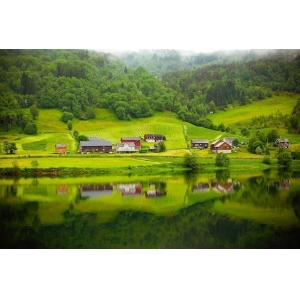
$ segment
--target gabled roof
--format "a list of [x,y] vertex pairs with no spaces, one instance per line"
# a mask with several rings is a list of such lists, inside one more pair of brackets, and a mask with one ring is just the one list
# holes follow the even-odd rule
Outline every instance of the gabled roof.
[[289,143],[289,140],[287,139],[279,139],[275,140],[281,143]]
[[218,140],[220,139],[216,140],[212,143],[210,144],[213,145],[214,145],[220,142],[222,142],[222,140]]
[[141,140],[141,138],[139,137],[122,137],[121,140]]
[[84,141],[80,141],[80,146],[112,146],[112,143],[110,141],[102,140],[98,139],[100,140]]
[[135,146],[134,142],[128,142],[124,143],[118,143],[117,142],[116,147],[122,147],[126,144],[129,144],[127,145],[131,147],[135,147]]
[[190,141],[193,143],[209,143],[209,141],[207,140],[193,139]]
[[55,144],[55,147],[58,148],[65,148],[66,146],[67,145],[62,143],[60,144]]
[[222,140],[224,141],[231,145],[234,139],[235,138],[226,137]]

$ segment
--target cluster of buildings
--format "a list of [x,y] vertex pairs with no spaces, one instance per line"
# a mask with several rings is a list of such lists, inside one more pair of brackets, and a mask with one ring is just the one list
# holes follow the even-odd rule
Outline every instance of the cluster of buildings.
[[[83,154],[92,152],[109,153],[115,152],[120,153],[131,153],[138,152],[142,149],[141,137],[122,137],[119,143],[116,143],[114,147],[110,141],[104,139],[100,139],[96,137],[90,137],[88,141],[80,141],[78,151]],[[234,138],[227,137],[225,138],[216,140],[209,145],[209,141],[202,139],[191,139],[191,147],[196,148],[201,150],[206,149],[210,149],[214,153],[231,153],[233,147],[232,143]],[[164,140],[166,138],[161,134],[145,134],[143,139],[147,142],[152,142],[156,143]],[[277,139],[275,142],[275,146],[280,147],[289,148],[290,144],[288,139]],[[55,147],[56,153],[64,154],[67,152],[67,148],[66,144],[56,144]],[[155,145],[149,147],[149,151],[155,150]]]
[[[78,152],[83,153],[97,152],[104,153],[110,153],[114,152],[121,153],[129,153],[138,152],[142,149],[141,137],[122,137],[119,143],[115,143],[117,144],[113,146],[112,142],[104,139],[100,139],[96,137],[89,137],[89,141],[80,141],[79,145]],[[161,134],[145,134],[143,139],[147,142],[158,142],[163,141],[165,137]],[[66,144],[56,144],[55,147],[56,153],[64,154],[67,152],[67,148]],[[149,147],[149,151],[154,147]]]
[[227,137],[222,140],[220,139],[216,140],[212,143],[209,146],[209,142],[208,140],[192,139],[191,142],[191,147],[194,148],[203,149],[207,149],[209,148],[212,152],[217,153],[222,153],[220,152],[227,153],[231,153],[233,147],[232,143],[234,139],[235,138],[229,138]]

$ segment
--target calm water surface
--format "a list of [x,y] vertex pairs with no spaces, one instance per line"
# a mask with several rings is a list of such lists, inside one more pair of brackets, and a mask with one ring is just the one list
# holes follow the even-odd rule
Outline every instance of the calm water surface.
[[231,174],[226,169],[212,174],[196,174],[190,173],[173,176],[132,176],[114,177],[110,176],[66,178],[12,178],[0,179],[0,248],[147,248],[153,249],[160,248],[300,248],[300,173],[290,171],[268,172],[253,175]]

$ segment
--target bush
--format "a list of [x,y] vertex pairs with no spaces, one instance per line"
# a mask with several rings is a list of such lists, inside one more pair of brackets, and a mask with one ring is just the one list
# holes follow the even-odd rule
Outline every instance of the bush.
[[222,153],[218,153],[216,157],[216,166],[221,167],[225,167],[229,166],[230,160],[228,156],[226,155],[228,154]]
[[24,133],[30,135],[38,134],[37,133],[37,125],[34,123],[27,123],[24,129]]
[[200,169],[200,165],[198,161],[198,157],[196,153],[194,152],[189,152],[184,155],[184,163],[183,161],[184,166],[188,168],[193,170],[197,170]]
[[72,121],[74,117],[72,113],[67,112],[63,112],[63,114],[60,120],[65,123],[67,123],[69,120]]
[[263,161],[261,161],[265,164],[271,164],[271,160],[270,156],[264,156]]
[[292,158],[290,154],[286,152],[282,152],[284,153],[280,153],[278,156],[278,164],[281,165],[285,166],[289,166],[292,160]]
[[299,160],[300,158],[300,151],[294,151],[296,152],[291,152],[291,156],[293,160]]

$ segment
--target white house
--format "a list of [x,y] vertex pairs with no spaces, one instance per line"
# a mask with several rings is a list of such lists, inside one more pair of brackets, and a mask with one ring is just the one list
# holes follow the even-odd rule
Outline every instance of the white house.
[[136,146],[134,142],[127,142],[125,143],[117,143],[116,146],[116,152],[121,153],[137,152],[140,150],[136,149]]

